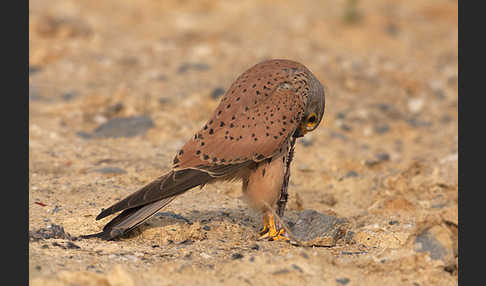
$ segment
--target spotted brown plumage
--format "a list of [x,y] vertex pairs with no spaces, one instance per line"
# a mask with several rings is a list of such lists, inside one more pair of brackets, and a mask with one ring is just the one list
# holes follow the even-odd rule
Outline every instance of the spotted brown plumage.
[[220,180],[230,180],[241,179],[243,183],[243,190],[253,207],[260,209],[264,214],[264,222],[263,237],[280,238],[284,231],[276,228],[272,213],[281,192],[286,191],[289,175],[288,171],[295,138],[303,136],[317,127],[322,119],[325,103],[323,86],[303,64],[288,60],[268,60],[255,65],[239,76],[227,91],[209,120],[187,142],[176,154],[170,171],[119,202],[101,212],[96,219],[100,219],[117,212],[123,211],[106,225],[101,233],[90,235],[107,239],[112,239],[137,226],[173,200],[176,196],[196,186],[200,186]]

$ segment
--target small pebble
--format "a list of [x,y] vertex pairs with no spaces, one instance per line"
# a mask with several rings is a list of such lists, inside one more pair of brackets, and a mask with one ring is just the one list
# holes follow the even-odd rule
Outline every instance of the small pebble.
[[410,126],[415,127],[427,127],[432,125],[432,123],[431,122],[422,120],[415,117],[408,119],[407,122]]
[[352,131],[352,127],[346,124],[342,124],[340,127],[342,130],[347,132]]
[[206,64],[202,63],[183,63],[178,69],[178,73],[184,73],[190,70],[202,71],[210,69],[208,68],[210,67]]
[[390,160],[390,155],[387,153],[379,153],[374,157],[378,158],[376,159],[382,161],[386,161]]
[[78,96],[78,93],[74,92],[68,92],[61,95],[61,96],[63,100],[68,101],[72,100],[73,99]]
[[81,247],[71,242],[67,242],[66,248],[67,247],[69,249],[80,249]]
[[217,88],[216,88],[212,91],[211,96],[213,99],[217,99],[225,93],[225,90],[223,88],[219,87]]
[[162,104],[166,104],[170,102],[170,99],[165,97],[161,97],[160,99],[159,97],[159,103]]
[[41,71],[41,68],[38,66],[29,66],[29,76],[32,75],[33,75]]
[[346,278],[339,278],[335,280],[337,281],[336,282],[342,285],[345,285],[349,283],[350,281],[350,279]]
[[105,167],[94,169],[93,172],[104,174],[125,174],[128,172],[124,170],[124,169],[116,167],[111,167],[107,166],[109,167]]
[[388,132],[390,128],[389,127],[387,124],[381,124],[379,125],[374,127],[374,132],[377,134],[383,134]]
[[187,239],[183,241],[177,244],[181,245],[190,245],[194,243],[194,241],[190,239]]
[[296,270],[300,272],[303,272],[302,268],[301,268],[297,265],[296,264],[292,264],[292,267]]
[[300,141],[300,142],[304,147],[308,147],[312,145],[313,144],[313,140],[309,138],[305,137],[303,137]]
[[347,177],[357,177],[360,175],[356,172],[354,171],[350,171],[344,176]]
[[347,115],[343,112],[339,112],[336,114],[336,118],[340,119],[344,119],[346,116]]
[[290,272],[288,269],[280,269],[282,270],[278,270],[272,273],[273,275],[277,275],[284,274]]
[[119,102],[106,108],[105,112],[104,110],[104,115],[110,117],[115,116],[113,115],[119,112],[124,109],[124,107],[123,103]]
[[375,155],[375,159],[367,160],[365,161],[365,165],[369,167],[375,166],[383,162],[391,160],[390,159],[390,155],[387,153],[377,153],[379,154]]
[[243,258],[244,256],[242,254],[238,253],[233,253],[232,255],[232,259],[234,260]]
[[388,35],[392,36],[396,36],[399,32],[400,31],[399,27],[395,24],[394,23],[390,23],[386,26],[385,31],[386,31]]

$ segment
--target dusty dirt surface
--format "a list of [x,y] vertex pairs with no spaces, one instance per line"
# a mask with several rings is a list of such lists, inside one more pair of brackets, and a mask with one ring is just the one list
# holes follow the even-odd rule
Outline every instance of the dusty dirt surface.
[[[351,1],[234,1],[30,0],[29,135],[30,151],[29,230],[29,277],[31,285],[437,285],[457,285],[458,110],[458,54],[457,1]],[[100,211],[167,171],[177,149],[204,124],[218,103],[221,94],[239,74],[258,62],[272,58],[284,58],[299,61],[308,67],[327,87],[325,117],[318,129],[298,141],[292,166],[286,219],[314,213],[333,235],[322,240],[322,247],[256,240],[261,224],[260,215],[249,209],[243,199],[239,182],[211,185],[185,193],[138,229],[117,241],[85,240],[77,236],[99,231],[108,220],[94,221]],[[295,232],[317,231],[300,226]]]

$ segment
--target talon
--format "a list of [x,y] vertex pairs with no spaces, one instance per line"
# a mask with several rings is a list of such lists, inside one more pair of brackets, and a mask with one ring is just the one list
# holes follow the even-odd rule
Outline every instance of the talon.
[[263,219],[264,226],[260,232],[260,236],[257,240],[267,239],[270,241],[282,240],[289,241],[289,239],[286,235],[285,229],[280,227],[277,231],[277,229],[274,218],[272,214],[264,214]]
[[272,229],[267,225],[263,227],[262,231],[260,231],[260,235],[258,239],[259,240],[268,239],[272,237]]
[[259,235],[262,236],[268,233],[269,231],[268,225],[267,227],[266,225],[259,231]]
[[281,228],[275,236],[270,238],[270,241],[276,241],[278,240],[289,241],[291,240],[287,237],[286,232],[284,228]]

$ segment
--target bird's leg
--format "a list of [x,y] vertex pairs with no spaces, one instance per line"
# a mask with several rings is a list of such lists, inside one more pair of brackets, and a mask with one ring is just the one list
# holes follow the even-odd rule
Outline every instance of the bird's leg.
[[263,228],[260,232],[260,239],[265,239],[267,238],[271,240],[284,240],[288,241],[289,239],[286,234],[285,228],[281,225],[280,220],[283,217],[286,205],[288,198],[288,192],[287,192],[290,175],[290,165],[293,158],[294,147],[296,139],[297,138],[293,137],[291,139],[288,153],[286,157],[286,167],[282,186],[279,199],[278,198],[277,205],[276,214],[280,219],[276,219],[273,212],[269,210],[263,212]]
[[[286,161],[286,169],[282,186],[280,197],[278,201],[277,202],[277,208],[276,212],[279,217],[283,218],[284,213],[286,206],[286,205],[288,198],[288,186],[290,175],[290,165],[293,158],[294,147],[296,141],[296,137],[292,136]],[[277,229],[281,229],[282,227],[279,221],[276,222],[277,228]]]
[[259,231],[260,237],[259,239],[265,238],[263,237],[268,234],[269,230],[269,219],[266,212],[263,215],[263,228]]

